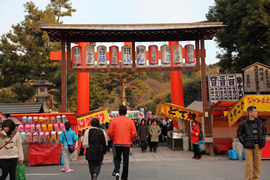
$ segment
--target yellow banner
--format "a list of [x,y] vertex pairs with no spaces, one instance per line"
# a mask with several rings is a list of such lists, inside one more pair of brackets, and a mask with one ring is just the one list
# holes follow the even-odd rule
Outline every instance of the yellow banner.
[[190,121],[195,120],[199,122],[201,122],[201,117],[203,114],[202,112],[191,110],[183,107],[168,103],[161,103],[163,104],[159,104],[156,109],[156,114],[160,114],[165,116],[171,119],[176,120],[178,121],[178,117],[179,118]]
[[251,106],[255,106],[257,110],[259,113],[260,115],[260,112],[270,111],[270,95],[245,95],[247,96],[243,96],[234,106],[227,114],[227,116],[230,128],[245,112],[246,112],[248,107]]
[[93,118],[97,118],[100,122],[104,124],[104,123],[109,122],[108,110],[101,110],[103,111],[99,111],[95,113],[89,114],[79,118],[77,118],[78,128],[78,130],[88,129],[90,127],[91,121]]

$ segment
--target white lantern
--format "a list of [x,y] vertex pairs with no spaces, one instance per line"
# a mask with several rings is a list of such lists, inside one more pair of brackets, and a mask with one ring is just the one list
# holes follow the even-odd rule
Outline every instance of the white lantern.
[[107,63],[107,47],[102,45],[101,45],[97,47],[97,64],[100,65],[106,65]]
[[182,46],[178,44],[174,45],[173,46],[173,63],[176,64],[182,64],[183,62],[183,61]]
[[145,65],[146,63],[146,47],[144,45],[140,45],[136,47],[137,53],[137,64],[141,65]]
[[171,63],[171,59],[170,46],[168,45],[164,45],[162,46],[161,47],[161,63],[164,64],[169,64]]
[[85,49],[85,64],[88,65],[94,65],[95,63],[95,55],[94,46],[88,45],[90,46],[86,46]]
[[125,46],[127,45],[121,47],[121,57],[122,55],[121,60],[121,64],[127,65],[131,64],[131,47],[129,46]]

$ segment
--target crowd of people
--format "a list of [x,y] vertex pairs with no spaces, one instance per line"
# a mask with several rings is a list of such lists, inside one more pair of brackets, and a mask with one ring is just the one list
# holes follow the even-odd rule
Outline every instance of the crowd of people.
[[[84,148],[86,148],[86,159],[88,162],[89,170],[92,180],[96,180],[100,172],[104,155],[112,148],[114,157],[114,167],[112,175],[118,180],[120,179],[120,165],[123,155],[123,169],[121,179],[126,180],[128,179],[129,164],[129,156],[131,151],[131,147],[141,147],[142,154],[146,152],[148,146],[150,151],[157,152],[158,142],[166,141],[167,132],[172,130],[173,126],[172,121],[153,119],[144,120],[143,118],[140,122],[135,122],[127,117],[126,118],[127,108],[124,106],[120,106],[119,111],[120,116],[112,120],[110,124],[100,124],[99,120],[94,117],[91,121],[91,128],[87,129],[80,137],[82,144],[80,155],[83,155]],[[247,110],[249,116],[247,119],[241,122],[237,130],[237,134],[239,141],[243,144],[246,157],[245,179],[251,179],[252,165],[253,167],[253,179],[260,179],[261,150],[265,145],[265,134],[266,129],[262,120],[257,119],[257,111],[255,106],[250,106]],[[24,157],[22,147],[22,141],[14,122],[8,119],[2,124],[3,130],[0,131],[0,166],[2,170],[2,175],[0,176],[0,180],[5,180],[9,173],[11,180],[15,180],[15,175],[17,163],[23,164]],[[73,146],[77,139],[76,133],[70,127],[70,123],[66,121],[65,126],[66,130],[61,135],[59,140],[63,145],[63,150],[64,166],[61,170],[65,172],[75,171],[69,167],[69,164],[73,150],[70,146]],[[193,159],[199,160],[201,157],[198,147],[198,143],[202,134],[197,121],[193,119],[192,123],[191,142],[193,144],[194,154]]]

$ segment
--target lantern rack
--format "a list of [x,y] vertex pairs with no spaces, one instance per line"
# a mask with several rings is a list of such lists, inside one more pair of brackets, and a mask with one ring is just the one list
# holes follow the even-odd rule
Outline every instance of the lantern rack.
[[[182,48],[182,46],[178,44],[172,46],[172,51],[169,45],[163,45],[160,47],[161,51],[158,51],[158,46],[154,45],[149,45],[147,52],[145,45],[137,45],[135,53],[130,46],[125,45],[121,47],[121,52],[119,52],[118,46],[113,45],[109,47],[109,52],[107,52],[107,47],[103,45],[97,46],[97,52],[95,52],[95,47],[90,45],[84,47],[84,51],[81,46],[74,46],[72,49],[72,53],[68,50],[71,48],[67,48],[68,51],[67,54],[72,54],[72,60],[67,56],[68,62],[68,72],[132,72],[155,71],[190,71],[199,70],[200,68],[199,57],[200,59],[200,50],[195,50],[193,45],[189,44]],[[171,51],[173,53],[173,57],[171,60]],[[185,59],[185,63],[183,63],[183,56]],[[135,54],[135,57],[132,55]]]

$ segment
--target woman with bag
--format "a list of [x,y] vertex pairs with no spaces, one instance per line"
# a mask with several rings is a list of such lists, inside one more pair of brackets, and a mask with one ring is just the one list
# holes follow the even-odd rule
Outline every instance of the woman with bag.
[[157,125],[157,121],[155,120],[154,119],[153,124],[150,128],[149,132],[151,135],[151,139],[152,149],[153,147],[155,154],[157,151],[157,147],[159,139],[159,135],[161,134],[161,130],[159,126]]
[[83,147],[86,147],[86,160],[88,160],[89,170],[91,175],[91,179],[93,180],[97,180],[97,178],[100,172],[101,168],[101,162],[103,159],[104,153],[105,155],[107,150],[106,146],[106,142],[104,132],[100,129],[99,128],[99,121],[97,118],[93,118],[91,121],[91,128],[87,129],[85,132],[83,140]]
[[2,175],[0,178],[0,180],[5,180],[9,173],[10,177],[10,180],[15,180],[17,161],[19,161],[19,164],[23,164],[24,157],[23,153],[21,137],[19,133],[17,132],[17,128],[12,120],[8,119],[3,122],[2,127],[3,125],[3,129],[4,130],[0,131],[0,167],[2,170]]
[[61,171],[66,172],[73,172],[74,170],[69,167],[70,159],[71,159],[71,155],[74,151],[75,149],[74,144],[77,140],[77,136],[75,132],[70,127],[70,122],[66,122],[65,125],[65,129],[66,129],[61,135],[59,140],[63,145],[63,150],[62,148],[64,162],[64,166],[61,170]]

